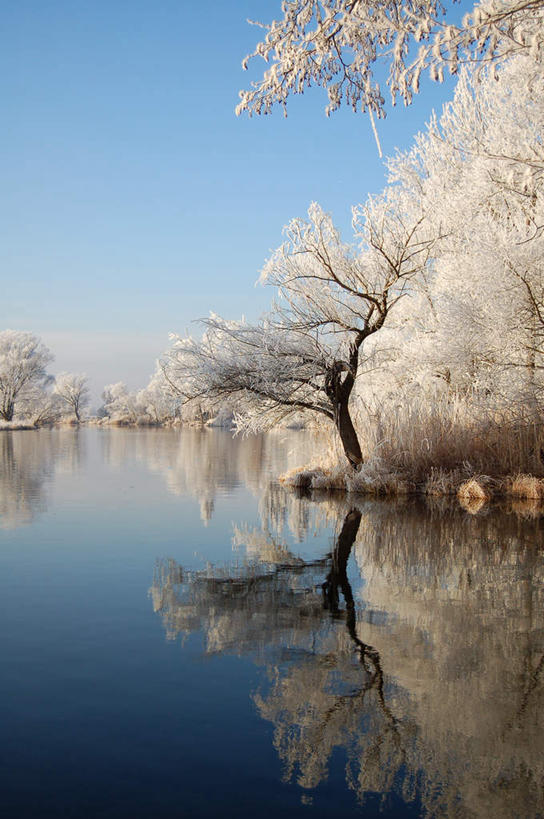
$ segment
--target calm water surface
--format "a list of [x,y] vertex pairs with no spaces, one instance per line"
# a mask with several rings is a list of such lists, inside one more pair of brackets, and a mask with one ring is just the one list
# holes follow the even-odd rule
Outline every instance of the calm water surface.
[[544,552],[541,514],[528,502],[502,510],[464,509],[450,503],[348,501],[324,496],[300,497],[282,490],[272,480],[285,468],[308,461],[317,444],[302,432],[234,440],[223,431],[84,429],[0,432],[0,567],[2,608],[0,694],[4,714],[1,753],[1,807],[6,817],[328,817],[540,817],[544,815]]

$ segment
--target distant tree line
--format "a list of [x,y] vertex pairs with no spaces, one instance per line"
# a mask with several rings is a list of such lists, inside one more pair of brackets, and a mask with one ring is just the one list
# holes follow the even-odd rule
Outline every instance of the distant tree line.
[[[54,357],[38,336],[30,332],[10,330],[0,331],[0,425],[42,426],[68,421],[76,423],[89,419],[90,391],[86,374],[62,372],[55,376],[47,372]],[[145,388],[131,392],[123,382],[107,385],[102,393],[102,403],[94,419],[121,425],[157,425],[184,422],[206,423],[211,417],[210,411],[193,403],[187,407],[183,406],[178,392],[168,381],[159,365]]]

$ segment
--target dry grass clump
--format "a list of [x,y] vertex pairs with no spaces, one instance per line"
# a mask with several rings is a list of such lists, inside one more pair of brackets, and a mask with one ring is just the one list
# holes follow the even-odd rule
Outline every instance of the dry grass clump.
[[290,470],[279,477],[279,482],[287,486],[303,489],[318,489],[339,490],[346,491],[345,474],[345,470],[341,467],[332,468],[310,465],[302,468],[298,467]]
[[317,469],[312,479],[312,489],[337,490],[346,490],[346,469],[341,466],[337,466],[333,468],[327,468]]
[[399,475],[389,472],[379,460],[364,464],[357,473],[348,465],[338,465],[334,466],[312,465],[293,469],[280,476],[279,480],[283,485],[310,490],[337,490],[349,493],[368,495],[406,495],[416,491],[415,484],[411,483]]
[[492,498],[491,483],[491,479],[486,476],[479,476],[471,478],[460,485],[457,491],[457,496],[462,507],[471,514],[475,514]]
[[520,473],[508,480],[506,485],[507,493],[517,498],[534,499],[541,499],[544,494],[544,482],[540,479],[534,476]]
[[473,477],[461,484],[457,491],[457,495],[460,500],[468,501],[477,500],[488,501],[492,498],[491,485],[491,479],[486,476]]
[[486,476],[479,476],[477,477],[473,477],[461,484],[457,491],[457,494],[460,499],[469,500],[480,500],[487,501],[491,499],[492,495],[490,484],[492,480]]
[[391,472],[386,469],[378,462],[363,465],[360,471],[356,472],[349,470],[346,474],[345,480],[347,491],[356,494],[375,495],[389,495],[394,496],[412,494],[415,490],[415,485],[410,483],[400,475]]

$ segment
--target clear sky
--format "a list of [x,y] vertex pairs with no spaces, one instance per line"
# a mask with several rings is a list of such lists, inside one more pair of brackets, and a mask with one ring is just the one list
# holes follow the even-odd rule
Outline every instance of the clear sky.
[[[88,372],[96,399],[106,383],[123,380],[131,387],[145,386],[158,355],[168,346],[168,332],[198,332],[192,321],[213,311],[234,319],[242,314],[254,319],[266,308],[272,293],[254,285],[264,260],[281,241],[282,226],[294,216],[304,215],[312,199],[331,211],[348,239],[351,206],[384,187],[385,176],[368,119],[347,109],[325,118],[326,94],[320,90],[291,99],[286,120],[280,110],[268,117],[235,117],[238,91],[263,70],[256,60],[250,72],[243,72],[240,62],[259,40],[259,29],[247,24],[247,17],[267,21],[280,14],[280,0],[6,0],[2,5],[0,75],[3,121],[0,137],[1,198],[0,203],[0,327],[34,331],[51,348],[56,360],[50,371]],[[451,81],[442,86],[427,82],[412,108],[396,108],[379,127],[384,154],[409,146],[413,136],[452,93]]]

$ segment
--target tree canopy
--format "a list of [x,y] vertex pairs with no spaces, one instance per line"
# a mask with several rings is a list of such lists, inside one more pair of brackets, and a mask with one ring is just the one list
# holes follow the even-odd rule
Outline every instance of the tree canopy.
[[370,3],[365,0],[284,0],[281,4],[282,17],[268,24],[258,24],[267,34],[243,63],[246,69],[251,58],[260,57],[270,64],[261,79],[252,83],[250,90],[241,91],[237,113],[268,114],[277,103],[285,109],[290,94],[300,94],[313,85],[324,87],[328,96],[327,114],[336,111],[343,102],[352,108],[381,117],[385,116],[384,90],[380,76],[382,62],[388,69],[386,81],[393,104],[399,99],[408,105],[418,91],[422,72],[428,70],[432,79],[442,81],[445,71],[455,75],[462,65],[473,64],[498,66],[509,56],[525,52],[541,63],[544,52],[544,0],[482,0],[459,23],[455,21],[455,0],[403,0],[399,3],[386,0]]

